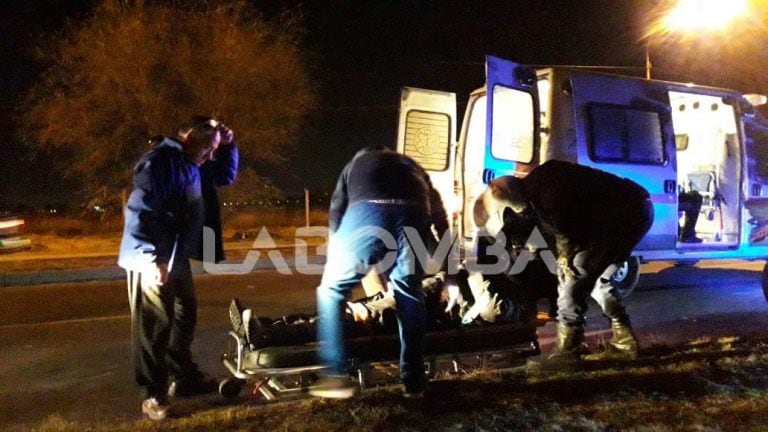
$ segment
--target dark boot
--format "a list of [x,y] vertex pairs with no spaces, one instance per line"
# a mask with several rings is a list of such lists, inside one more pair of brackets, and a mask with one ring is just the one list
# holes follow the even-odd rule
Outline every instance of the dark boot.
[[637,340],[632,330],[630,322],[627,316],[611,318],[612,338],[607,342],[605,350],[601,352],[587,357],[590,360],[634,360],[638,358],[638,345]]
[[686,221],[681,231],[680,239],[679,240],[684,243],[702,243],[702,239],[697,237],[695,231],[695,225],[698,218],[698,212],[696,217],[689,221],[688,217],[686,217]]
[[229,309],[229,314],[233,330],[239,335],[245,339],[245,329],[242,316],[243,312],[245,309],[242,304],[238,298],[234,298],[231,303]]
[[531,358],[527,361],[526,368],[532,372],[573,372],[579,370],[580,366],[580,353],[584,337],[584,329],[582,325],[570,325],[559,323],[557,325],[557,344],[554,350],[544,358],[540,357]]
[[693,200],[692,207],[685,210],[685,221],[683,226],[680,231],[679,240],[680,242],[689,243],[700,243],[704,241],[696,236],[695,228],[698,220],[701,206],[701,197],[696,193],[696,198]]

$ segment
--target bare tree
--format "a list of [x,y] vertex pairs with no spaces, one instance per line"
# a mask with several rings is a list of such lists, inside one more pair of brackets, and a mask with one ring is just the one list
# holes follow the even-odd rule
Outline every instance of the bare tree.
[[267,22],[245,3],[238,1],[192,2],[158,2],[103,0],[88,19],[74,24],[40,50],[51,66],[32,91],[24,107],[23,117],[28,140],[42,146],[68,148],[74,156],[67,174],[81,178],[89,197],[101,199],[117,199],[119,191],[129,186],[132,165],[146,149],[151,134],[172,134],[191,114],[200,113],[222,117],[236,132],[242,155],[258,171],[258,162],[282,160],[285,148],[294,142],[306,115],[314,106],[316,97],[299,44],[301,33],[300,17],[295,13]]

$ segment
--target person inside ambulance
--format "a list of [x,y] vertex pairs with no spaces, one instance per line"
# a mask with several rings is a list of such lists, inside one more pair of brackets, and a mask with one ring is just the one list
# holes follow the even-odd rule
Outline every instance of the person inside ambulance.
[[678,240],[683,243],[702,243],[702,239],[696,236],[695,229],[703,203],[703,197],[697,192],[693,190],[689,191],[685,191],[681,189],[678,195],[678,205],[679,211],[683,212],[684,216],[684,221],[679,233]]
[[601,307],[604,315],[610,319],[613,336],[598,358],[637,358],[638,346],[624,306],[615,293],[611,277],[649,229],[653,220],[653,208],[647,191],[632,181],[598,170],[568,162],[552,160],[536,168],[525,178],[505,176],[494,179],[476,201],[474,208],[475,224],[490,236],[509,242],[515,247],[525,247],[527,240],[535,229],[539,230],[557,261],[558,294],[557,305],[557,341],[555,349],[545,358],[529,359],[529,370],[576,370],[580,365],[588,298],[590,294]]

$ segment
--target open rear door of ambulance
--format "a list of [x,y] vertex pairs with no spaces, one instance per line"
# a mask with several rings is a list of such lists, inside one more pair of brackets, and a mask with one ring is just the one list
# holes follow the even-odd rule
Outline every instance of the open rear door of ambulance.
[[456,134],[456,97],[454,93],[406,87],[402,91],[401,96],[397,143],[397,151],[414,159],[427,171],[434,187],[440,194],[449,217],[449,225],[453,233],[455,230],[457,204],[454,177]]
[[539,164],[539,110],[536,73],[534,69],[507,60],[492,56],[486,56],[486,73],[487,107],[485,156],[484,160],[483,183],[487,184],[493,178],[505,175],[524,176]]

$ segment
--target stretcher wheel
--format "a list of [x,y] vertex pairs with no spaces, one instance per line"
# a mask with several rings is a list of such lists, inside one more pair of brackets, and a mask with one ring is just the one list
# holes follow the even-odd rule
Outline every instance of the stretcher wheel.
[[244,380],[236,378],[228,378],[221,381],[219,385],[219,393],[226,399],[232,399],[238,396],[244,384]]

